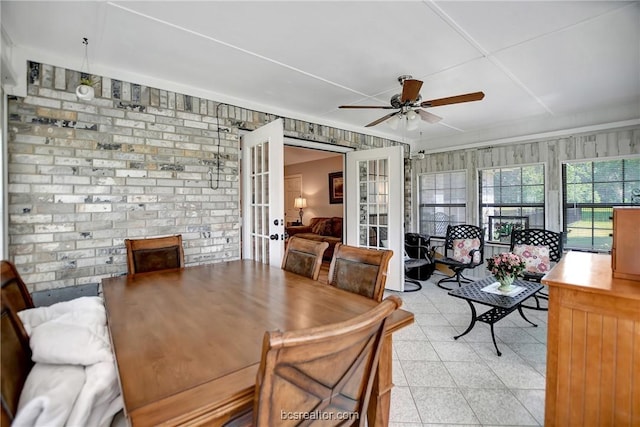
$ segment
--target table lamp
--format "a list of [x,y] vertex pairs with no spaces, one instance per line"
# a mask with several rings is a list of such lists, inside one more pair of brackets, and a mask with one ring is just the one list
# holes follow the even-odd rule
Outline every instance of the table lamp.
[[302,226],[303,212],[303,208],[307,208],[307,203],[306,199],[302,197],[299,197],[294,199],[294,207],[299,209],[300,223]]

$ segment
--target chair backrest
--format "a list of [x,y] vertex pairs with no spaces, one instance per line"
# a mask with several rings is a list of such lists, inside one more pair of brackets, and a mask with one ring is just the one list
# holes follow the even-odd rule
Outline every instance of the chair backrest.
[[405,233],[405,251],[407,255],[411,258],[416,259],[429,259],[430,243],[430,237],[422,235],[418,233]]
[[[454,246],[454,241],[459,240],[478,239],[480,243],[479,249],[480,257],[479,255],[480,263],[484,262],[484,229],[474,225],[464,224],[462,225],[448,225],[445,240],[445,250],[453,250]],[[473,257],[471,262],[473,263]]]
[[[282,413],[311,413],[317,411],[325,414],[333,413],[335,425],[365,425],[366,414],[388,316],[401,306],[402,302],[397,296],[390,296],[371,310],[347,321],[301,330],[285,332],[267,332],[264,336],[261,361],[257,378],[254,405],[254,424],[260,427],[283,425]],[[341,422],[339,416],[346,413],[354,414],[354,419]]]
[[4,260],[0,261],[1,275],[1,290],[3,303],[13,310],[15,314],[19,311],[29,308],[33,308],[34,306],[31,296],[27,289],[26,285],[21,278],[16,268],[11,262]]
[[513,230],[511,236],[510,251],[513,251],[516,245],[522,245],[543,246],[549,248],[549,258],[551,262],[557,262],[561,259],[563,252],[563,244],[562,233],[541,229],[519,229],[517,230]]
[[319,275],[324,253],[329,245],[327,242],[315,241],[293,236],[288,240],[286,249],[282,264],[282,269],[307,277],[317,280]]
[[179,268],[184,267],[184,254],[181,235],[142,239],[125,239],[125,244],[127,252],[127,260],[128,274],[132,274],[170,269]]
[[328,275],[328,283],[332,286],[371,298],[377,301],[381,301],[385,286],[389,261],[393,254],[393,250],[376,249],[356,247],[337,243],[335,247]]
[[28,336],[17,314],[18,311],[29,308],[33,308],[33,303],[24,283],[13,265],[7,261],[2,261],[1,266],[2,277],[1,308],[0,315],[1,319],[0,376],[0,385],[2,401],[1,426],[8,426],[13,420],[17,411],[19,397],[27,377],[33,365]]

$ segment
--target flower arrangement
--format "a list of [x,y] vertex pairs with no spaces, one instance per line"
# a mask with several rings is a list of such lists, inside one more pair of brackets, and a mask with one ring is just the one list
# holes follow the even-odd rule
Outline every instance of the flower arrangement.
[[509,277],[515,277],[521,274],[525,269],[525,263],[523,258],[516,254],[509,252],[504,252],[487,259],[487,267],[490,273],[499,280]]

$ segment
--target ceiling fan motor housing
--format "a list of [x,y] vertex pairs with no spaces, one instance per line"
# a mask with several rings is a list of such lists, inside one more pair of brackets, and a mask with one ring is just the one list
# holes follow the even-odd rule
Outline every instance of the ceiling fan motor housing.
[[420,102],[422,98],[421,95],[417,95],[419,96],[413,101],[406,102],[403,104],[401,100],[402,94],[396,94],[391,98],[390,103],[393,108],[400,108],[404,106],[418,106],[416,105],[412,105]]

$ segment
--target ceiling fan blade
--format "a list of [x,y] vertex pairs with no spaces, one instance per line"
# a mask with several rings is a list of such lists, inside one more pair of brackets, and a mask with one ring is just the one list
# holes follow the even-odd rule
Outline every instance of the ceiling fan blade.
[[421,109],[417,109],[413,111],[417,112],[422,120],[432,124],[435,123],[439,122],[443,118],[441,117]]
[[433,107],[452,104],[468,102],[481,100],[485,97],[483,92],[475,92],[466,94],[443,98],[431,100],[424,101],[419,105],[422,107]]
[[397,111],[386,115],[364,126],[367,127],[371,127],[376,125],[400,113],[401,112]]
[[408,101],[413,102],[418,98],[421,87],[423,83],[422,81],[413,79],[408,79],[403,81],[403,88],[401,98],[401,102],[403,103]]
[[351,105],[342,105],[337,108],[348,109],[394,109],[394,107],[390,106],[371,106]]

